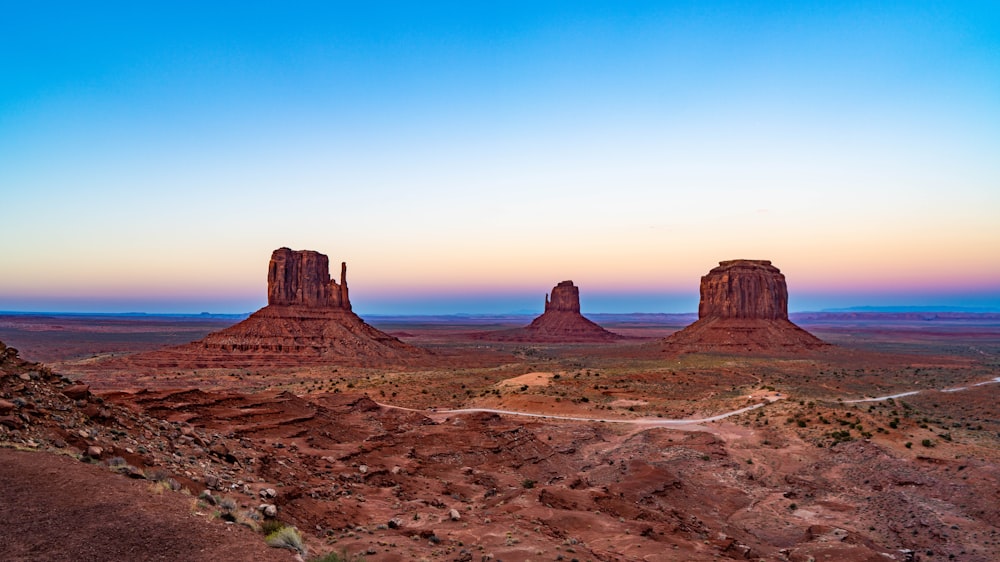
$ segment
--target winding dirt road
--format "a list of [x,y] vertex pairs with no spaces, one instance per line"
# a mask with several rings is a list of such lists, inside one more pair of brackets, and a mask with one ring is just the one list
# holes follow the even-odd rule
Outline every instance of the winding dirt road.
[[[777,392],[763,397],[767,401],[710,417],[679,419],[647,418],[628,419],[616,418],[598,418],[544,414],[511,410],[484,408],[468,408],[444,410],[421,410],[379,403],[383,407],[393,409],[418,412],[435,417],[447,415],[481,413],[526,417],[556,420],[641,425],[653,427],[667,427],[679,429],[702,429],[699,424],[717,421],[756,409],[785,398]],[[879,402],[919,394],[927,390],[916,390],[878,397],[844,400],[843,403]],[[1000,376],[990,380],[961,387],[953,387],[939,390],[939,392],[958,392],[985,385],[1000,383]]]

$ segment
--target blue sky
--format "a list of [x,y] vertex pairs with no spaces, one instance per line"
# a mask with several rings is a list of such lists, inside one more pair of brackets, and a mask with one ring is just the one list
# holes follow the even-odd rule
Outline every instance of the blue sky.
[[236,312],[262,305],[266,260],[277,246],[314,249],[349,263],[352,295],[361,312],[478,312],[531,307],[556,282],[573,278],[599,311],[688,311],[697,299],[697,279],[722,259],[769,258],[788,276],[793,308],[882,304],[1000,304],[1000,6],[983,2],[663,2],[441,3],[174,4],[43,4],[7,7],[0,29],[0,182],[6,213],[0,227],[6,255],[0,282],[0,308]]

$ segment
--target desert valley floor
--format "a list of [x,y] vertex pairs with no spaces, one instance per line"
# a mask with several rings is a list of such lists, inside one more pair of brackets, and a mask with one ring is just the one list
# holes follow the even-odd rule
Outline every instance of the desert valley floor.
[[335,551],[347,559],[501,561],[588,560],[998,560],[1000,536],[1000,315],[808,314],[791,319],[832,346],[791,352],[677,352],[662,340],[695,317],[662,315],[593,315],[589,318],[625,339],[595,343],[539,343],[491,340],[489,333],[513,330],[530,317],[366,317],[374,327],[426,353],[385,365],[362,361],[300,366],[266,361],[229,367],[156,355],[161,348],[182,345],[234,324],[239,317],[0,315],[0,443],[1,499],[9,514],[0,541],[0,558],[14,560],[189,559],[292,560],[296,552],[266,547],[262,532],[284,524],[299,529],[310,559]]

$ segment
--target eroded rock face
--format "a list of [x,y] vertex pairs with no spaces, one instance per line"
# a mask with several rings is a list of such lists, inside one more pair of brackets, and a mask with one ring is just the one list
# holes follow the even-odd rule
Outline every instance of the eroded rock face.
[[310,307],[351,309],[346,280],[346,263],[341,264],[341,284],[331,279],[329,271],[329,261],[326,255],[310,250],[295,251],[288,248],[281,248],[273,251],[268,268],[268,304],[278,306],[304,305]]
[[699,314],[699,318],[748,319],[788,319],[787,307],[788,295],[785,278],[779,269],[766,260],[731,260],[722,262],[701,279]]
[[700,291],[699,320],[665,339],[666,350],[683,352],[710,351],[747,352],[780,350],[794,352],[803,351],[828,345],[788,320],[787,306],[788,292],[784,275],[768,260],[745,260],[741,259],[722,262],[701,279]]
[[552,290],[551,295],[551,300],[547,294],[546,296],[544,312],[560,311],[580,313],[579,288],[575,286],[571,280],[559,282]]

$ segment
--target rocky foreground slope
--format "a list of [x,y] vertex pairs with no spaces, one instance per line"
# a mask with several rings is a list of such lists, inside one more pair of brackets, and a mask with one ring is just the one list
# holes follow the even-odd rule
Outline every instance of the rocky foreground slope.
[[[0,440],[5,446],[58,453],[120,473],[114,478],[182,489],[202,498],[201,517],[232,517],[236,524],[280,520],[302,529],[311,552],[343,551],[372,560],[746,560],[992,560],[1000,537],[1000,475],[995,450],[980,447],[959,429],[946,440],[920,428],[929,423],[894,403],[861,405],[783,400],[723,421],[676,430],[662,427],[410,410],[384,406],[359,393],[321,393],[305,396],[276,391],[251,394],[180,389],[94,396],[87,388],[34,365],[19,364],[6,352],[0,386]],[[934,448],[903,446],[904,432],[932,435]],[[976,392],[997,393],[999,385],[988,385]]]
[[[295,559],[293,553],[267,547],[263,536],[252,529],[265,524],[266,514],[257,510],[260,501],[247,494],[223,513],[212,494],[203,494],[201,501],[194,498],[206,487],[188,466],[204,467],[226,462],[219,457],[221,441],[183,426],[152,419],[91,394],[87,385],[70,381],[40,365],[21,360],[16,351],[0,342],[0,500],[4,513],[4,532],[0,533],[0,560],[94,561],[115,560],[184,560],[210,562],[220,560],[275,561]],[[198,440],[207,447],[184,459],[176,448],[186,439]],[[225,524],[239,515],[246,525]]]

